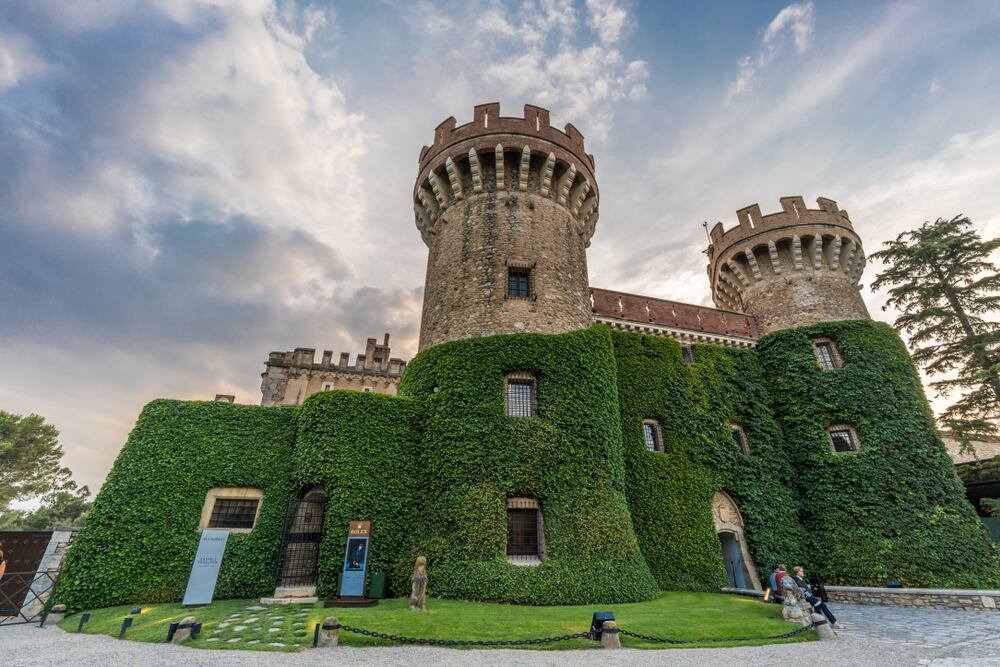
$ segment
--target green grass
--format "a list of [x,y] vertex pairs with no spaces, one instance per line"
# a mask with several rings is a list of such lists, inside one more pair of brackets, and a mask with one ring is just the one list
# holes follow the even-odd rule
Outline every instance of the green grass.
[[[314,625],[329,616],[335,616],[344,624],[375,631],[413,637],[482,640],[534,638],[577,633],[588,629],[593,611],[613,611],[620,627],[643,634],[680,639],[740,637],[763,637],[784,633],[796,628],[781,619],[781,606],[765,604],[756,599],[708,593],[665,592],[652,601],[630,604],[536,607],[429,599],[427,612],[409,611],[406,599],[382,600],[376,607],[360,609],[325,609],[320,606],[271,606],[261,610],[246,610],[257,602],[249,600],[223,600],[206,607],[187,609],[178,604],[145,605],[125,637],[135,641],[163,642],[170,623],[194,614],[203,625],[200,637],[188,644],[200,648],[296,651],[311,646]],[[93,610],[83,632],[117,636],[123,618],[129,616],[130,606]],[[815,640],[815,631],[809,631],[788,639],[684,644],[688,647],[751,645]],[[351,646],[373,646],[392,645],[389,641],[341,631],[341,644]],[[572,640],[524,647],[544,649],[574,649],[597,648],[600,644],[584,639]],[[623,637],[623,645],[630,648],[662,648],[672,646]],[[80,616],[76,613],[61,622],[62,629],[75,632]],[[272,641],[286,646],[271,646]]]

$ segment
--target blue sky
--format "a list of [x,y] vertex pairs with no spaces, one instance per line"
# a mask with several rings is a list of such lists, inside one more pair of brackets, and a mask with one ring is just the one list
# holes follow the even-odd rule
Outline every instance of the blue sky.
[[[408,358],[415,350],[426,251],[413,224],[411,190],[420,148],[446,116],[469,121],[474,103],[500,100],[504,114],[517,115],[525,102],[548,107],[555,123],[573,122],[596,157],[603,211],[589,255],[591,285],[709,304],[702,221],[735,223],[735,210],[757,201],[769,213],[783,195],[829,196],[850,212],[869,254],[888,238],[927,219],[968,213],[985,235],[1000,236],[1000,5],[994,2],[628,2],[621,0],[454,2],[169,1],[144,3],[125,0],[28,0],[0,4],[0,349],[5,350],[0,409],[45,415],[61,430],[68,463],[83,483],[99,486],[143,404],[156,397],[198,398],[233,392],[241,402],[259,402],[259,373],[268,351],[302,346],[357,352],[366,337],[392,332],[395,351]],[[864,291],[870,310],[879,319],[884,296]]]

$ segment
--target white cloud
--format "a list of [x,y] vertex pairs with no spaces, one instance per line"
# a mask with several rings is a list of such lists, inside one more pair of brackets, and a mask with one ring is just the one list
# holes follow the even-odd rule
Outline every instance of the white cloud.
[[931,94],[936,94],[938,93],[943,89],[938,79],[936,77],[932,79],[928,88],[928,92]]
[[38,51],[31,39],[21,34],[0,30],[0,92],[17,85],[22,81],[50,68]]
[[754,88],[762,70],[772,63],[780,51],[786,36],[790,36],[799,54],[804,54],[808,48],[814,28],[814,7],[812,2],[792,4],[782,9],[769,24],[762,37],[760,46],[755,56],[746,56],[739,61],[739,73],[728,89],[727,103]]
[[618,43],[629,24],[629,13],[615,0],[586,0],[586,5],[589,13],[588,24],[598,35],[602,43]]

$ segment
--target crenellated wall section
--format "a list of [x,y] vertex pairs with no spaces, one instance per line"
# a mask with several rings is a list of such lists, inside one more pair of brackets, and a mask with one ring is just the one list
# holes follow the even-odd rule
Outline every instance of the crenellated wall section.
[[835,201],[821,197],[817,199],[818,209],[808,209],[801,196],[781,198],[782,211],[764,216],[757,203],[737,211],[739,225],[726,231],[720,222],[710,232],[708,271],[714,300],[719,307],[754,315],[762,336],[776,330],[802,326],[824,321],[867,319],[869,315],[860,295],[858,283],[866,264],[861,240],[855,231],[846,211],[840,210]]

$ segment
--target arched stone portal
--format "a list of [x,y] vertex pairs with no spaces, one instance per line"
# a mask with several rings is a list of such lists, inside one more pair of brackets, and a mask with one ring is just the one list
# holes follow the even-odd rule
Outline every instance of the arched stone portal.
[[712,512],[716,530],[720,543],[724,565],[726,569],[728,581],[730,587],[761,590],[761,585],[748,549],[748,545],[744,532],[743,519],[736,504],[728,494],[720,491],[714,495],[712,503]]

